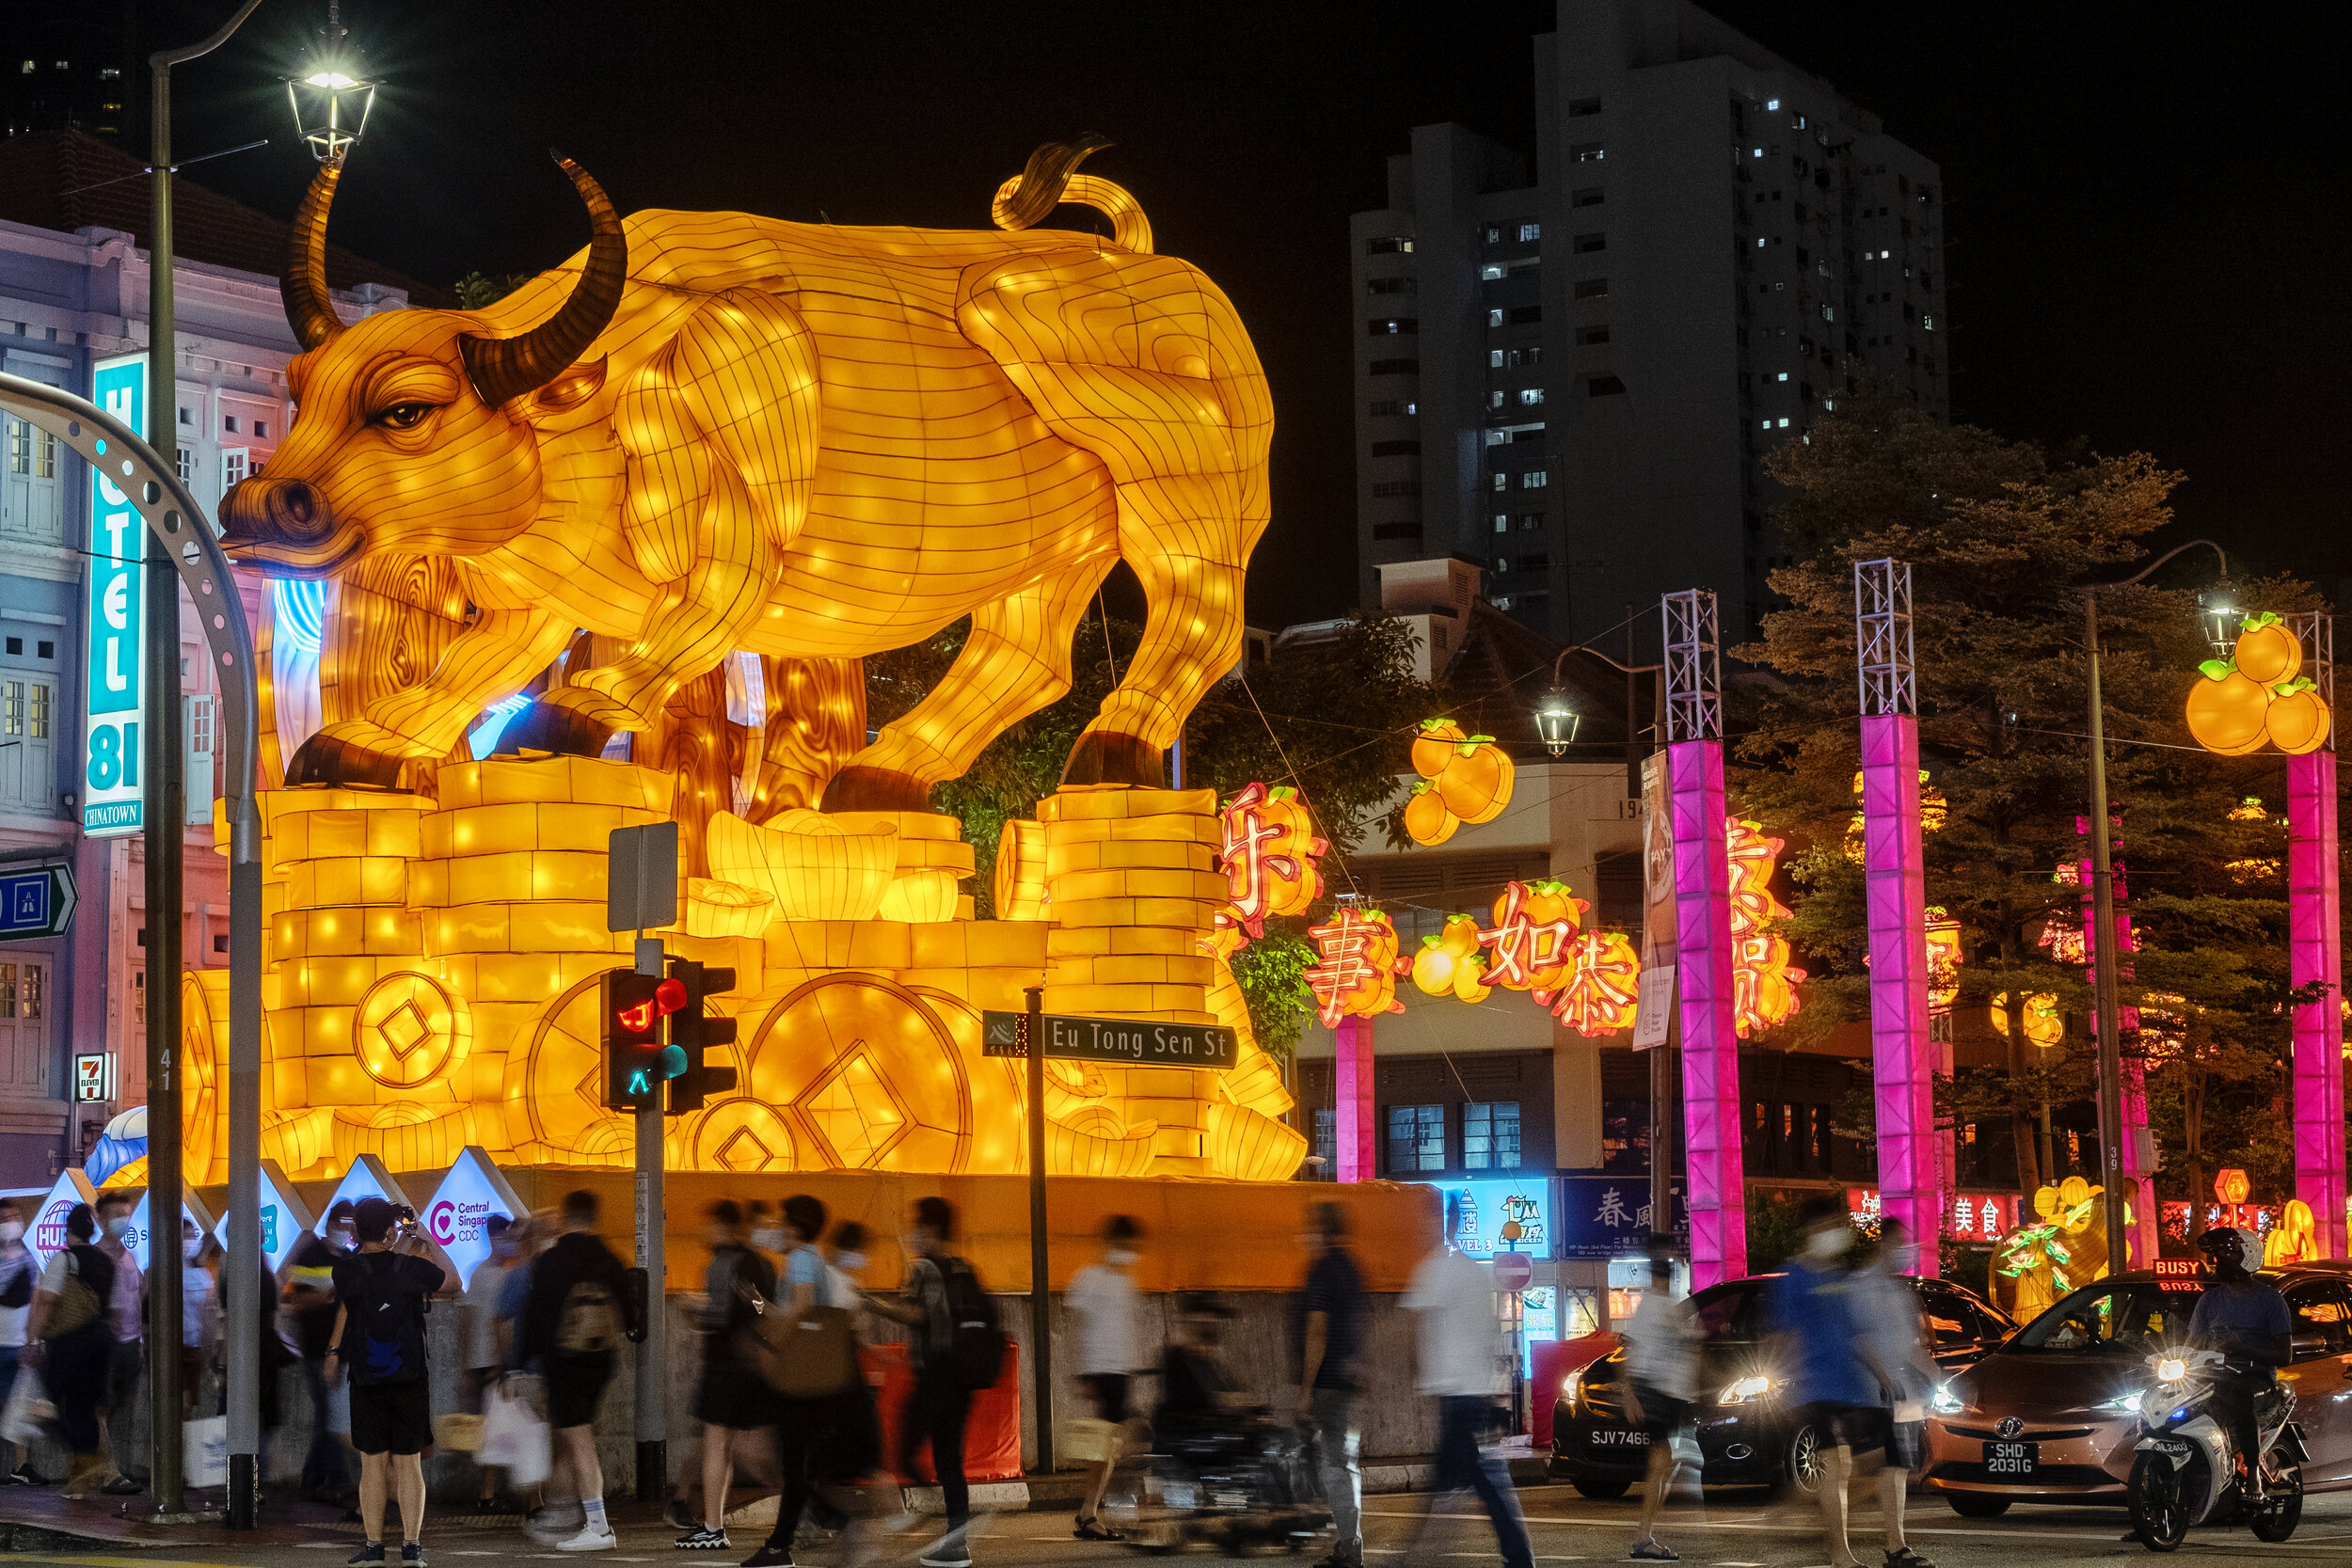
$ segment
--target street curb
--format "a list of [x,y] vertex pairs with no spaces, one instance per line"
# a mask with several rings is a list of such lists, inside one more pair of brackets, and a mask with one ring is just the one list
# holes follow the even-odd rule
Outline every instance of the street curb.
[[0,1521],[0,1552],[87,1553],[95,1554],[166,1547],[185,1547],[193,1543],[125,1539],[119,1537],[80,1534],[48,1526],[17,1522]]

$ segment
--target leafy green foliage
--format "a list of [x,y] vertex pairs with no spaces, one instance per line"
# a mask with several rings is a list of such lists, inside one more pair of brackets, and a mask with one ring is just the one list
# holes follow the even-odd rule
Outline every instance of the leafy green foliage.
[[1303,921],[1276,920],[1267,922],[1264,936],[1245,945],[1231,958],[1232,972],[1248,1003],[1253,1033],[1260,1048],[1279,1059],[1286,1060],[1295,1052],[1305,1022],[1313,1010],[1313,996],[1303,976],[1317,957],[1303,932]]
[[476,269],[457,279],[452,288],[460,309],[482,310],[532,279],[532,274],[486,275]]

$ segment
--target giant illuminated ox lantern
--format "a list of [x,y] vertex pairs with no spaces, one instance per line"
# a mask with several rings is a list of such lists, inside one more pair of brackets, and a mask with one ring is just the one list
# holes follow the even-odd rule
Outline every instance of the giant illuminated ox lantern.
[[[924,810],[931,784],[961,775],[995,735],[1068,690],[1073,630],[1110,566],[1124,559],[1142,581],[1150,612],[1141,646],[1068,759],[1066,783],[1155,785],[1184,715],[1241,650],[1243,566],[1269,518],[1270,397],[1253,348],[1225,294],[1191,264],[1152,254],[1149,223],[1128,192],[1075,170],[1091,140],[1042,148],[993,201],[998,232],[810,225],[730,214],[646,211],[623,221],[593,178],[560,154],[593,219],[588,250],[481,311],[405,309],[342,324],[325,289],[324,230],[340,166],[323,166],[297,215],[284,300],[304,351],[289,367],[299,419],[267,468],[223,501],[230,553],[275,576],[330,578],[376,556],[447,560],[473,610],[428,670],[329,720],[287,763],[288,784],[398,786],[405,762],[445,757],[486,705],[527,687],[586,628],[616,653],[565,678],[510,725],[501,749],[595,755],[616,731],[646,731],[679,689],[736,652],[842,662],[912,643],[969,614],[971,633],[942,684],[831,776],[821,799],[830,810]],[[1111,238],[1030,228],[1063,199],[1095,206],[1112,219]]]

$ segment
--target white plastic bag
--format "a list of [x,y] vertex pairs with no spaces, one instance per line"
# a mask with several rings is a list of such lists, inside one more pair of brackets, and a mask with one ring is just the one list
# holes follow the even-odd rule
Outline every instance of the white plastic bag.
[[229,1456],[228,1421],[226,1416],[183,1420],[183,1469],[185,1485],[192,1487],[226,1486],[228,1481]]
[[56,1411],[38,1370],[20,1361],[5,1411],[0,1413],[0,1441],[28,1445],[37,1440],[56,1418]]
[[503,1389],[495,1385],[486,1390],[480,1446],[475,1456],[477,1465],[507,1468],[509,1484],[518,1488],[539,1484],[547,1479],[550,1465],[550,1431],[546,1421],[536,1417],[523,1401],[508,1397]]

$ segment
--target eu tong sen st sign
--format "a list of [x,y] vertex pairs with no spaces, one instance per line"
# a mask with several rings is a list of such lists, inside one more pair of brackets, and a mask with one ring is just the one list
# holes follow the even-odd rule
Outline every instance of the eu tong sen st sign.
[[[1040,1014],[1036,1022],[1043,1037],[1047,1058],[1227,1070],[1237,1065],[1237,1039],[1233,1030],[1218,1026]],[[984,1054],[1002,1056],[1026,1056],[1027,1015],[992,1010],[983,1015]]]

